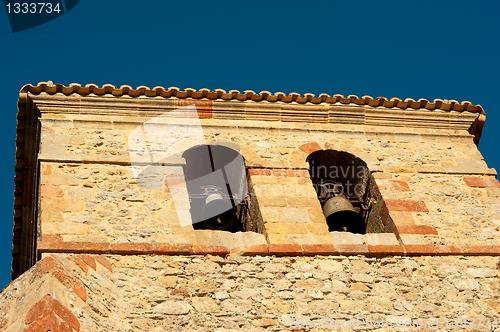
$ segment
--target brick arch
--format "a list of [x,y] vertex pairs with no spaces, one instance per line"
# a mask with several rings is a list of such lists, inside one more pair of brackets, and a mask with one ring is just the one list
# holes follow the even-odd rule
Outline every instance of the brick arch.
[[316,142],[311,142],[302,145],[298,147],[299,150],[308,154],[310,154],[317,151],[322,150],[321,146]]

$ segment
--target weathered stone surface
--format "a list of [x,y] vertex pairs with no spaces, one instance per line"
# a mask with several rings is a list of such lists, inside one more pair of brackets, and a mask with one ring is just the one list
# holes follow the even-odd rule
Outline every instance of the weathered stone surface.
[[[482,159],[467,132],[479,114],[459,111],[466,106],[453,103],[454,112],[425,110],[419,101],[385,101],[361,99],[366,105],[348,105],[352,98],[337,97],[337,103],[325,107],[313,97],[282,96],[282,102],[251,101],[263,97],[252,93],[241,94],[242,101],[214,100],[213,91],[200,99],[196,92],[168,91],[173,97],[139,97],[67,93],[30,94],[31,101],[40,100],[41,145],[39,189],[19,187],[26,172],[16,175],[15,230],[24,229],[32,220],[21,220],[26,213],[27,195],[40,192],[41,235],[37,242],[42,257],[53,257],[46,252],[92,251],[106,253],[110,263],[105,266],[96,258],[54,254],[52,263],[43,262],[8,286],[0,298],[0,331],[7,316],[12,331],[25,329],[25,315],[39,299],[35,296],[49,294],[74,313],[81,325],[80,331],[202,331],[279,330],[289,327],[291,316],[309,321],[329,315],[343,321],[360,317],[397,322],[414,318],[457,317],[468,314],[478,317],[497,317],[499,310],[498,255],[500,251],[500,185]],[[167,110],[192,104],[200,119],[207,143],[234,142],[242,150],[253,191],[248,204],[253,209],[247,226],[261,233],[194,230],[191,212],[194,197],[189,197],[184,174],[186,160],[177,155],[145,173],[135,162],[150,163],[152,155],[180,141],[183,149],[192,146],[186,134],[194,128],[192,119],[176,118],[187,131],[163,134],[173,118],[161,117],[150,137],[150,146],[134,140],[132,131]],[[380,186],[372,189],[369,205],[381,209],[369,222],[390,233],[364,235],[329,231],[308,171],[308,155],[325,148],[351,153],[365,161]],[[251,252],[255,257],[240,256],[230,249],[262,245]],[[402,122],[395,127],[379,119]],[[18,158],[28,151],[18,146]],[[19,141],[26,139],[21,126]],[[14,243],[25,237],[16,233]],[[21,107],[20,125],[26,111]],[[226,100],[232,94],[219,92]],[[98,100],[98,109],[88,106]],[[111,105],[104,115],[94,110],[103,110]],[[26,169],[20,160],[17,170]],[[19,247],[13,251],[18,262]],[[50,110],[58,103],[57,114]],[[395,257],[377,258],[378,254]],[[274,120],[266,124],[264,117]]]
[[318,265],[319,268],[323,271],[327,273],[341,272],[345,270],[344,269],[341,262],[336,261],[332,260],[319,260]]
[[220,310],[218,306],[213,299],[205,297],[194,297],[192,300],[192,306],[194,307],[197,312],[206,313],[216,313],[220,312]]
[[181,315],[188,314],[192,309],[191,305],[189,305],[189,303],[185,301],[166,301],[164,302],[159,304],[154,308],[154,312],[169,315]]
[[242,313],[249,312],[252,307],[252,302],[251,300],[247,300],[241,299],[243,300],[235,299],[228,299],[221,302],[221,309],[226,312],[233,312],[241,314]]
[[[286,322],[287,317],[301,317],[305,320],[315,320],[319,317],[336,317],[347,320],[362,317],[388,320],[417,315],[423,320],[465,312],[480,316],[499,312],[498,293],[500,286],[497,275],[498,257],[469,257],[465,256],[386,258],[344,257],[314,257],[230,256],[226,258],[205,256],[108,255],[106,259],[96,256],[53,254],[54,259],[34,271],[51,271],[55,268],[82,281],[90,307],[80,306],[83,315],[76,315],[84,332],[91,325],[84,315],[97,315],[123,329],[127,326],[154,326],[153,321],[172,322],[192,322],[197,329],[210,328],[217,329],[246,327],[265,328],[290,326],[290,321]],[[3,299],[11,299],[30,283],[37,288],[38,278],[22,277],[7,287],[0,298],[0,316],[4,310]],[[48,285],[52,291],[68,284],[55,278]],[[257,278],[257,273],[268,271],[265,278]],[[15,311],[19,316],[27,311],[20,308]],[[126,325],[119,317],[128,316]],[[8,309],[9,315],[13,315],[15,309]],[[227,317],[220,320],[213,317]]]

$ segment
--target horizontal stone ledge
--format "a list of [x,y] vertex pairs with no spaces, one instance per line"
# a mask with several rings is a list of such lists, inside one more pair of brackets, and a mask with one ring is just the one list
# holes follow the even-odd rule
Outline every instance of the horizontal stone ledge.
[[171,162],[153,162],[145,160],[142,160],[131,162],[129,157],[125,158],[121,157],[107,158],[94,158],[86,156],[83,157],[79,155],[61,154],[40,154],[37,161],[46,162],[53,162],[73,164],[106,164],[110,165],[133,166],[182,166],[186,165],[185,160],[178,160]]
[[[469,168],[465,168],[461,171],[458,167],[454,167],[454,170],[447,167],[437,166],[415,166],[416,173],[429,174],[457,175],[462,176],[470,175],[481,176],[496,176],[497,174],[496,170],[493,168],[486,170],[470,170]],[[391,172],[394,173],[404,173],[402,172]],[[379,168],[382,170],[384,168]]]
[[[138,243],[124,242],[120,243],[98,242],[64,242],[62,236],[57,234],[45,234],[37,244],[38,254],[45,253],[103,254],[140,255],[212,255],[225,257],[229,255],[242,256],[266,256],[270,255],[279,256],[350,256],[361,255],[369,257],[408,256],[445,256],[449,255],[482,256],[491,256],[500,255],[500,245],[437,245],[425,244],[419,241],[401,245],[397,241],[394,233],[369,233],[365,235],[342,232],[334,232],[333,235],[345,235],[343,243],[326,244],[310,243],[301,244],[293,243],[278,244],[268,243],[251,244],[251,242],[231,248],[223,245],[172,243]],[[434,227],[422,225],[402,225],[397,228],[397,232],[404,234],[438,234]],[[249,235],[245,233],[235,233],[240,235]]]
[[249,167],[248,171],[249,175],[260,176],[288,177],[303,177],[308,178],[310,177],[308,169],[303,169],[292,168],[294,169],[286,168],[267,168],[269,167],[263,168]]
[[369,256],[372,257],[376,257],[397,256],[404,256],[405,254],[405,250],[403,246],[397,245],[368,245]]
[[[413,121],[393,119],[389,113],[384,117],[374,119],[360,115],[353,117],[346,113],[344,117],[339,117],[337,112],[313,113],[304,115],[304,111],[291,113],[281,110],[258,109],[254,110],[247,109],[243,111],[239,110],[218,109],[208,110],[200,108],[174,117],[166,117],[155,125],[169,125],[168,118],[183,122],[179,124],[196,126],[188,121],[197,117],[205,121],[230,121],[231,125],[243,129],[263,130],[262,125],[249,125],[244,122],[268,122],[270,127],[300,132],[327,132],[348,135],[352,132],[361,137],[366,134],[372,136],[375,140],[379,134],[380,139],[386,139],[384,135],[392,134],[391,141],[400,135],[408,134],[424,138],[437,140],[466,142],[475,136],[465,132],[476,119],[473,118],[448,123],[448,118],[441,118],[429,122],[425,116]],[[68,115],[73,118],[42,117],[42,123],[49,126],[86,128],[91,129],[98,125],[100,130],[129,130],[146,122],[181,108],[161,107],[154,108],[137,106],[128,108],[122,105],[111,108],[112,104],[100,107],[82,105],[78,106],[40,105],[39,108],[44,115],[49,114]],[[355,124],[365,128],[350,130],[343,128],[330,128],[331,125],[344,125],[346,124]],[[322,128],[304,128],[287,125],[293,123],[309,123],[322,126]],[[415,140],[416,137],[404,137],[400,136],[399,140]],[[395,129],[392,133],[382,130],[387,127]],[[206,123],[210,127],[217,127],[217,124]],[[429,129],[429,132],[423,132],[418,129]],[[103,120],[102,117],[113,117],[108,120]],[[457,130],[463,131],[463,134],[456,134]],[[443,132],[432,132],[432,130],[442,130]]]
[[[229,255],[240,256],[351,256],[360,255],[379,258],[393,256],[445,256],[452,255],[475,256],[495,256],[500,255],[500,245],[446,245],[412,244],[403,245],[387,244],[368,245],[364,244],[298,244],[291,243],[287,244],[265,244],[241,246],[230,249],[225,246],[216,245],[149,243],[118,243],[64,242],[57,236],[45,235],[42,241],[38,242],[38,254],[47,253],[101,254],[140,255],[211,255],[225,257]],[[109,269],[108,264],[100,262]]]

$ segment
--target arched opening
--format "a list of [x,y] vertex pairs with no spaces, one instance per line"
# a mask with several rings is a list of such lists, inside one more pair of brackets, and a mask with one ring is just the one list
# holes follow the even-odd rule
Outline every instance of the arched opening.
[[370,209],[367,198],[367,191],[370,174],[366,163],[350,153],[332,150],[321,150],[313,153],[308,156],[307,161],[310,166],[309,172],[319,200],[322,206],[327,222],[330,231],[345,231],[354,233],[365,234],[367,230],[367,222]]
[[235,143],[218,142],[207,145],[201,145],[193,147],[185,151],[182,156],[187,162],[183,165],[186,184],[190,202],[190,210],[193,222],[193,228],[198,229],[224,230],[232,232],[245,231],[249,216],[247,198],[248,188],[245,164],[239,148]]

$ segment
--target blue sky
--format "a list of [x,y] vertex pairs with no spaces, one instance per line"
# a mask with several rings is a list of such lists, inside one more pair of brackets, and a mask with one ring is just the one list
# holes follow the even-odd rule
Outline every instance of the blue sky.
[[0,176],[1,187],[0,262],[0,289],[10,281],[11,242],[12,238],[16,104],[20,88],[25,84],[51,80],[55,83],[105,84],[139,86],[175,86],[181,88],[269,91],[276,92],[320,93],[383,97],[467,100],[484,107],[487,119],[479,147],[488,165],[500,171],[500,158],[497,152],[497,127],[500,123],[500,37],[500,0],[468,1],[451,0],[431,1],[316,1],[305,2],[293,1],[209,2],[123,1],[82,1],[69,12],[50,22],[18,33],[12,33],[6,11],[0,9],[0,101],[3,117],[0,127],[2,166]]

